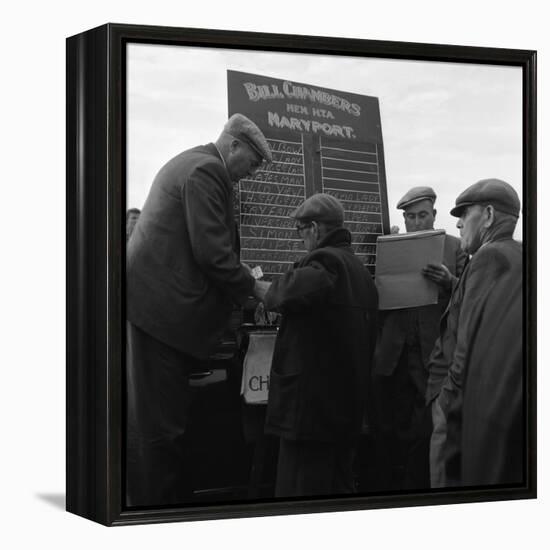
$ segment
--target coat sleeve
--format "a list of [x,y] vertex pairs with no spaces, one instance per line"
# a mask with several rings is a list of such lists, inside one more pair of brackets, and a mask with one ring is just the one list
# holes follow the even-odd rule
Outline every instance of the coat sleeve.
[[318,261],[313,261],[304,266],[295,268],[274,281],[271,286],[265,298],[265,305],[268,310],[274,310],[283,313],[287,311],[299,312],[308,309],[317,304],[321,304],[325,301],[327,293],[334,286],[337,274]]
[[241,264],[232,240],[232,232],[227,223],[227,210],[226,186],[220,166],[204,165],[197,168],[181,188],[182,201],[194,258],[208,280],[228,294],[238,303],[244,303],[253,290],[255,280]]

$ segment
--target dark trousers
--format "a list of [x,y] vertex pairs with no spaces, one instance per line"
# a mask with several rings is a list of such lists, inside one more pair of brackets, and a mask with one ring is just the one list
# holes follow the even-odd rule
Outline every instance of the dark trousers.
[[349,443],[332,443],[288,440],[281,437],[279,452],[275,493],[275,497],[290,497],[320,495],[330,495],[355,492],[353,464],[354,458],[354,447]]
[[427,373],[418,347],[406,345],[394,372],[389,376],[376,376],[373,380],[372,392],[375,403],[375,440],[377,469],[379,473],[377,490],[405,490],[426,489],[430,488],[429,463],[429,448],[432,428],[430,408],[425,405],[425,394]]
[[187,457],[186,434],[191,397],[188,374],[199,361],[157,340],[134,325],[127,322],[127,356],[126,361],[127,407],[126,482],[126,505],[131,506],[146,506],[175,504],[187,501],[191,498],[190,475]]

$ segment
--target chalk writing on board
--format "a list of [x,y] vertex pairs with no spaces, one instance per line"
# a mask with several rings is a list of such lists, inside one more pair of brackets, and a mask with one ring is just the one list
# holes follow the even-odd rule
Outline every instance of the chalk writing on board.
[[273,162],[264,164],[251,178],[241,180],[239,188],[239,212],[242,260],[252,265],[259,265],[267,278],[284,272],[304,255],[304,247],[295,230],[295,221],[289,216],[305,199],[305,178],[303,145],[300,141],[268,139],[273,158]]

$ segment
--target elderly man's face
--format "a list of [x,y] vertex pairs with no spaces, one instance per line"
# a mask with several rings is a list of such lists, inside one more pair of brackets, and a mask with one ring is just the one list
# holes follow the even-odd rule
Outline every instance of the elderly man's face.
[[469,254],[472,254],[476,252],[481,242],[481,231],[483,227],[484,217],[484,207],[481,205],[471,205],[464,208],[455,226],[460,230],[461,246],[464,251]]
[[404,219],[407,232],[415,232],[433,229],[436,211],[434,210],[432,201],[427,199],[425,200],[419,201],[408,206],[404,210]]
[[235,145],[232,145],[230,154],[226,161],[229,173],[233,182],[237,182],[242,179],[248,176],[251,176],[258,170],[262,163],[263,159],[247,144],[241,141],[237,141]]

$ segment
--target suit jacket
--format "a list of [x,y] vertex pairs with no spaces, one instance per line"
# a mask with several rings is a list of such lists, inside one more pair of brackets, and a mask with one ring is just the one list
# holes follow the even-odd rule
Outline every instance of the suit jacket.
[[270,377],[266,424],[266,431],[284,438],[296,440],[333,441],[352,438],[360,432],[375,341],[378,294],[371,275],[351,249],[351,235],[347,229],[339,228],[329,233],[316,249],[304,257],[291,271],[274,281],[266,297],[266,308],[280,310],[283,315],[275,346]]
[[[381,328],[375,358],[374,375],[390,376],[394,371],[397,365],[408,336],[412,333],[417,335],[423,362],[427,369],[429,357],[439,333],[439,321],[447,306],[451,292],[440,289],[438,303],[419,307],[381,312],[380,317]],[[446,234],[445,238],[443,263],[455,277],[460,276],[467,261],[467,256],[460,247],[460,239]]]
[[128,243],[126,280],[127,298],[127,319],[155,338],[181,351],[199,358],[206,358],[213,353],[229,320],[234,303],[244,303],[253,290],[254,279],[240,263],[236,229],[233,213],[232,182],[214,143],[182,152],[167,163],[156,176],[138,221]]
[[447,310],[441,321],[441,335],[434,350],[430,365],[431,373],[436,365],[446,363],[447,373],[436,398],[446,419],[446,437],[443,452],[448,478],[445,485],[474,485],[520,483],[523,476],[523,412],[522,271],[522,246],[508,237],[495,240],[484,245],[475,253],[456,287]]

